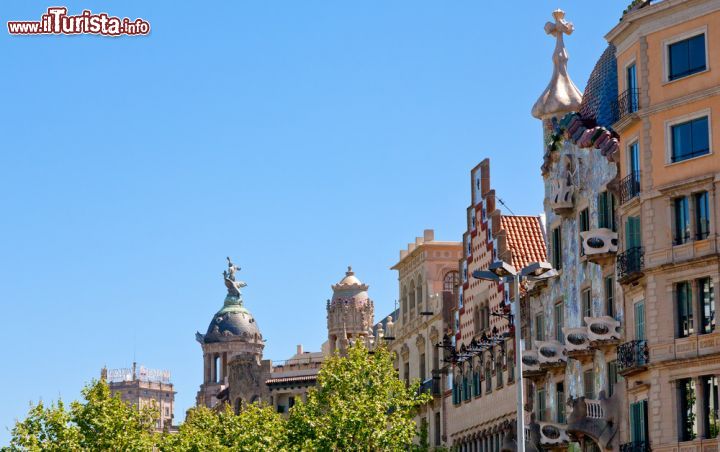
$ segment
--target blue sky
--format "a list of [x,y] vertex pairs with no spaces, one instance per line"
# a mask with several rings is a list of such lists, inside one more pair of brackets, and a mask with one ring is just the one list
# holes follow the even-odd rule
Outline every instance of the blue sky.
[[98,376],[101,366],[128,367],[135,358],[146,366],[171,369],[177,392],[177,419],[192,405],[202,376],[202,357],[193,334],[204,330],[225,296],[221,275],[228,254],[242,267],[245,299],[267,340],[265,357],[277,360],[289,357],[299,342],[316,351],[325,338],[325,300],[349,263],[370,287],[378,320],[392,309],[397,290],[393,266],[401,249],[425,228],[435,228],[438,240],[461,240],[470,193],[469,170],[485,157],[491,158],[493,186],[516,214],[539,214],[542,209],[541,159],[543,150],[540,125],[528,112],[550,78],[553,41],[542,29],[554,8],[564,8],[577,30],[568,40],[570,74],[581,89],[605,46],[603,36],[618,20],[628,0],[603,2],[526,0],[517,2],[396,0],[332,1],[272,1],[213,2],[212,6],[160,1],[66,2],[71,14],[84,9],[151,21],[152,33],[148,37],[50,36],[8,36],[5,21],[38,19],[50,4],[36,1],[5,2],[0,6],[2,70],[0,74],[0,318],[0,444],[6,443],[14,419],[25,414],[30,400],[75,399],[84,383]]

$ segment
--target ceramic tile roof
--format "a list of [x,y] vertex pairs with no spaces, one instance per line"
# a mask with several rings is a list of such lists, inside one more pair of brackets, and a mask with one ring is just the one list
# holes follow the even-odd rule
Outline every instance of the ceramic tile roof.
[[507,245],[512,251],[512,265],[519,270],[531,263],[537,262],[547,261],[547,250],[540,218],[540,216],[501,215],[501,229],[506,230]]

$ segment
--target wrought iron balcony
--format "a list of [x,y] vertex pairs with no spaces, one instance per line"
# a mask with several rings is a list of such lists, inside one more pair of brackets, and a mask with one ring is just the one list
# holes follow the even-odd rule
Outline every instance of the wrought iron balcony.
[[635,340],[621,344],[617,348],[617,366],[618,373],[625,375],[644,370],[649,362],[649,352],[646,340]]
[[634,113],[639,109],[639,89],[628,89],[619,95],[616,101],[613,102],[614,122],[617,122]]
[[617,255],[617,265],[618,281],[621,283],[628,283],[637,279],[643,275],[644,261],[644,251],[643,247],[634,247],[628,249],[624,252]]
[[620,204],[624,204],[634,198],[640,194],[640,171],[634,171],[629,174],[621,180],[619,184],[619,188]]
[[620,452],[650,452],[651,448],[649,442],[645,441],[637,441],[635,442],[631,442],[620,445]]

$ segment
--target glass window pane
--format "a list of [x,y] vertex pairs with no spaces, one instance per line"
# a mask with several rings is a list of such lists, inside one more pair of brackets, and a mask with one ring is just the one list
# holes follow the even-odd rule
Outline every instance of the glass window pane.
[[672,141],[672,161],[675,162],[685,159],[692,151],[692,147],[691,143],[692,139],[692,132],[690,123],[683,123],[671,127]]
[[705,70],[706,67],[705,62],[705,42],[704,33],[688,40],[688,72],[697,72]]
[[688,72],[688,42],[685,40],[673,44],[669,46],[670,74],[670,80],[683,76]]
[[708,117],[704,117],[693,120],[691,124],[692,134],[692,151],[694,155],[699,155],[709,150],[709,140],[708,121]]

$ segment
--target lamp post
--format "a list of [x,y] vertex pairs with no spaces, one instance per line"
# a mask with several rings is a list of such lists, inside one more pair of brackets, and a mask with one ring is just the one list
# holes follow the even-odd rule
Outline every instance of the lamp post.
[[518,376],[517,389],[516,426],[516,447],[518,451],[525,452],[524,406],[523,408],[524,392],[522,370],[522,341],[520,315],[520,279],[525,278],[531,280],[545,279],[556,275],[557,273],[548,262],[536,262],[525,267],[518,272],[512,265],[502,261],[498,261],[491,264],[488,270],[477,270],[472,273],[473,278],[498,282],[505,278],[513,280],[514,300],[511,311],[515,336],[515,350],[516,372]]

